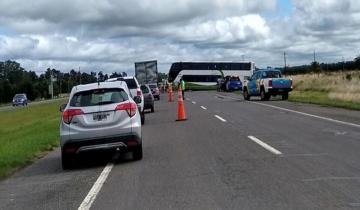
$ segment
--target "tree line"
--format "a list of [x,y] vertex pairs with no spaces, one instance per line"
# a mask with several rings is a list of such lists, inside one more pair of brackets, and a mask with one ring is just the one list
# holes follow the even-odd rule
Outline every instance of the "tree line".
[[316,61],[315,61],[308,65],[304,65],[282,68],[277,68],[280,69],[284,74],[291,75],[301,74],[312,73],[330,72],[341,71],[345,71],[360,70],[360,56],[358,56],[352,61],[347,61],[332,63],[320,63]]
[[[0,61],[0,103],[12,102],[11,101],[15,94],[20,93],[26,93],[29,100],[34,100],[40,98],[46,99],[51,97],[49,86],[51,83],[51,78],[53,78],[53,92],[54,96],[58,96],[61,94],[69,93],[75,85],[92,83],[99,81],[104,81],[110,78],[127,76],[126,72],[114,72],[111,74],[107,74],[102,71],[91,71],[90,73],[77,71],[73,69],[66,73],[62,72],[59,70],[48,68],[40,74],[34,71],[26,71],[18,62],[9,60],[4,62]],[[167,78],[167,75],[163,73],[158,73],[158,82],[162,81],[162,79]]]
[[86,84],[105,80],[109,78],[121,76],[126,76],[126,72],[119,73],[115,72],[110,75],[104,74],[101,70],[97,73],[93,71],[89,73],[77,71],[73,69],[66,73],[62,72],[58,70],[49,68],[40,74],[38,74],[34,71],[26,71],[20,64],[15,61],[8,60],[4,62],[0,62],[0,103],[10,102],[15,94],[20,93],[26,93],[28,98],[32,100],[39,98],[50,98],[49,86],[51,83],[51,76],[53,79],[53,89],[54,97],[64,93],[68,93],[71,91],[72,87],[81,84]]

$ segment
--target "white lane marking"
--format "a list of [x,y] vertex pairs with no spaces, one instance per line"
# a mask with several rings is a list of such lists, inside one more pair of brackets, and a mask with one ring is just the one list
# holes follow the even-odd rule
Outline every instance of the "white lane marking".
[[88,210],[90,209],[92,204],[95,200],[103,185],[112,169],[114,165],[113,163],[108,163],[96,181],[87,195],[79,207],[78,210]]
[[249,140],[250,139],[264,148],[269,151],[276,155],[282,155],[282,152],[263,142],[257,138],[253,136],[248,136]]
[[201,106],[202,109],[207,110],[207,108],[203,106]]
[[228,122],[226,120],[221,117],[217,115],[214,115],[214,116],[223,122]]
[[304,179],[301,181],[306,182],[310,182],[321,181],[336,180],[360,180],[360,177],[316,177],[318,178]]
[[[270,107],[272,108],[281,110],[290,112],[295,113],[302,115],[311,117],[328,121],[340,124],[351,126],[355,127],[360,128],[360,124],[358,124],[342,121],[330,118],[320,116],[306,113],[304,112],[297,111],[289,109],[276,106],[262,103],[252,101],[248,101],[248,102],[264,106]],[[223,96],[221,97],[225,97],[236,100],[238,99],[233,97],[227,96]],[[217,94],[216,94],[218,96],[222,96]]]
[[196,102],[194,101],[192,101],[192,104],[196,104]]
[[346,122],[329,118],[316,115],[306,113],[289,109],[275,106],[267,104],[255,102],[249,101],[252,103],[256,104],[273,108],[285,111],[296,113],[302,115],[311,117],[319,119],[325,120],[336,123],[346,125],[353,126],[359,128],[360,128],[360,125],[358,124]]
[[317,154],[313,153],[315,154],[309,153],[306,153],[302,154],[290,154],[282,156],[283,157],[315,157],[322,156],[326,156],[329,154],[327,153],[315,153]]

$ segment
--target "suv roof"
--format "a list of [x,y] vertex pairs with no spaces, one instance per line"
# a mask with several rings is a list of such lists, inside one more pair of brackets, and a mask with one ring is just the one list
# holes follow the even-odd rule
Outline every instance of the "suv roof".
[[73,87],[71,92],[71,96],[75,93],[83,91],[91,90],[95,89],[106,88],[120,88],[124,89],[129,95],[129,91],[127,86],[125,82],[121,81],[116,81],[112,82],[107,82],[93,83],[82,85],[78,85]]

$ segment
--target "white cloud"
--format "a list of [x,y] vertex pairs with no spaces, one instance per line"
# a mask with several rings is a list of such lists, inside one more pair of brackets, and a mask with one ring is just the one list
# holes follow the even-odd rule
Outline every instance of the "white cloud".
[[[101,1],[69,0],[57,1],[39,0],[26,4],[20,0],[1,0],[0,5],[1,10],[0,17],[0,60],[13,59],[23,62],[25,66],[35,70],[49,67],[67,70],[81,66],[84,70],[101,69],[106,72],[132,70],[134,61],[157,59],[160,65],[160,70],[166,72],[172,62],[190,60],[218,60],[235,61],[244,59],[254,61],[260,66],[280,66],[283,62],[282,53],[288,51],[290,65],[311,63],[312,51],[316,50],[323,61],[338,61],[342,56],[352,60],[360,46],[360,2],[356,0],[337,1],[333,0],[293,0],[294,8],[289,16],[276,15],[277,1],[219,0],[144,0],[140,1],[128,0],[107,0]],[[12,32],[2,34],[1,28]]]

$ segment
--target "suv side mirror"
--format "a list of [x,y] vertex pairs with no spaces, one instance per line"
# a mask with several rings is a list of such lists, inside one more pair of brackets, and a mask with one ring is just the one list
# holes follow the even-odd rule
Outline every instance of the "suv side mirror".
[[140,96],[136,96],[133,98],[136,104],[140,104],[142,101]]
[[65,109],[67,105],[68,104],[62,104],[59,109],[60,112],[63,112]]

